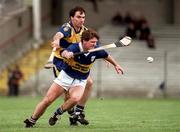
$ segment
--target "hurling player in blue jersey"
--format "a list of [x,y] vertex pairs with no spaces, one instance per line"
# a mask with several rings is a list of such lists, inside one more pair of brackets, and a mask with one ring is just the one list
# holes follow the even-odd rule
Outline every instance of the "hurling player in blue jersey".
[[[64,64],[59,76],[53,81],[55,82],[61,86],[64,86],[69,87],[68,91],[70,95],[70,97],[67,102],[62,105],[55,111],[53,115],[49,120],[49,124],[51,125],[55,125],[58,119],[67,109],[66,107],[68,103],[70,107],[74,106],[77,103],[81,97],[85,87],[85,84],[89,75],[90,71],[90,69],[97,58],[98,59],[102,58],[104,59],[111,63],[114,67],[118,74],[121,73],[123,74],[123,70],[120,66],[107,52],[103,50],[85,54],[74,56],[74,53],[90,50],[95,48],[97,44],[99,37],[98,35],[94,30],[90,29],[85,31],[84,31],[82,35],[81,41],[82,42],[71,45],[61,53],[61,56],[65,58]],[[81,114],[82,110],[80,109],[76,109],[75,113],[72,115],[73,119],[74,119],[78,121],[82,124],[86,125],[87,122],[82,120],[78,117],[82,115]]]
[[[30,119],[26,119],[25,121],[26,127],[33,127],[38,119],[40,118],[50,104],[60,96],[64,93],[67,92],[69,93],[69,98],[55,111],[53,115],[49,120],[49,124],[51,125],[55,125],[57,121],[63,113],[76,105],[79,101],[83,95],[87,81],[90,71],[90,69],[95,60],[98,59],[103,58],[109,62],[113,65],[118,74],[121,73],[123,74],[123,70],[119,64],[105,51],[104,50],[91,53],[74,56],[74,53],[82,51],[87,51],[87,50],[95,48],[96,45],[99,38],[98,34],[94,31],[94,30],[91,29],[84,31],[82,35],[81,42],[71,45],[61,53],[61,56],[65,58],[65,60],[63,64],[63,67],[60,67],[62,70],[49,89],[46,95],[43,99],[36,107]],[[73,118],[78,117],[81,112],[81,110],[76,110]]]
[[[69,22],[64,24],[59,28],[58,32],[54,35],[52,43],[52,47],[57,49],[56,50],[54,53],[54,57],[53,62],[56,67],[59,70],[57,71],[61,71],[61,66],[63,62],[64,58],[60,56],[60,52],[65,48],[74,43],[77,43],[81,41],[81,36],[83,32],[84,31],[88,29],[84,26],[85,18],[85,10],[81,7],[77,6],[79,7],[74,7],[74,8],[70,10],[69,14],[70,20]],[[76,109],[82,109],[82,111],[84,111],[84,108],[87,101],[89,97],[92,90],[93,81],[90,75],[87,80],[86,88],[85,89],[82,97],[75,108]],[[69,119],[70,121],[70,125],[77,125],[77,122],[72,119],[70,115]],[[85,120],[85,116],[84,112],[82,112],[81,119],[84,120]],[[68,113],[71,115],[73,112],[74,108],[70,110],[68,110]],[[65,94],[65,101],[68,97],[68,94]]]

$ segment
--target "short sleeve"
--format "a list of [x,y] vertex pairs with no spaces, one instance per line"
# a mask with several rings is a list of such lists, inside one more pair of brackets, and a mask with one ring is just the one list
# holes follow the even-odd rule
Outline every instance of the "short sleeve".
[[109,54],[108,55],[107,51],[103,50],[102,50],[95,52],[96,54],[96,59],[105,58],[107,58]]
[[61,32],[64,36],[65,37],[70,37],[71,35],[71,26],[67,23],[63,24],[59,29],[58,32]]

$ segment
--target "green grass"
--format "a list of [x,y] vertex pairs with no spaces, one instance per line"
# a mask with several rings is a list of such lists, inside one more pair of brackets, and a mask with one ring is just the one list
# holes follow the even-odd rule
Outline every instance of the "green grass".
[[0,132],[18,132],[25,131],[32,132],[66,132],[84,132],[82,131],[89,132],[94,132],[98,131],[100,132],[105,131],[109,132],[113,131],[128,132],[180,132],[180,99],[120,99],[93,99],[88,102],[86,109],[86,116],[90,123],[88,126],[82,126],[82,125],[71,127],[73,126],[69,126],[68,115],[66,114],[63,115],[61,120],[53,127],[48,125],[48,120],[58,105],[62,103],[62,100],[58,100],[50,106],[42,117],[38,121],[35,127],[30,129],[24,128],[23,120],[28,117],[30,117],[32,113],[35,106],[41,99],[40,97],[33,98],[29,97],[22,97],[14,98],[0,97]]

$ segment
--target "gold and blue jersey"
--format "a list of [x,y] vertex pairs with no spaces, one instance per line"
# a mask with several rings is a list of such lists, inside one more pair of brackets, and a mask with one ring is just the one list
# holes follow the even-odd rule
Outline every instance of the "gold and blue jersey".
[[64,37],[60,39],[60,42],[61,48],[56,51],[55,52],[55,57],[60,58],[62,59],[60,55],[61,50],[63,50],[63,49],[68,47],[70,45],[74,43],[77,43],[81,41],[81,36],[83,32],[84,31],[88,29],[84,26],[83,25],[79,32],[76,32],[74,28],[71,23],[71,22],[68,23],[66,23],[61,26],[58,31],[59,32],[61,32],[64,36]]
[[[60,68],[66,72],[67,74],[73,78],[80,79],[87,79],[87,76],[88,78],[90,72],[90,68],[91,68],[93,63],[94,63],[96,59],[104,58],[108,57],[108,53],[104,50],[99,51],[93,52],[91,53],[83,54],[75,56],[74,57],[74,58],[69,59],[65,59],[63,62],[63,67],[62,64]],[[77,43],[69,46],[66,50],[70,51],[74,53],[80,52],[82,51],[80,47],[82,47],[81,42],[79,43]]]
[[56,67],[58,70],[59,71],[62,69],[60,68],[64,59],[64,58],[61,57],[60,54],[61,51],[69,46],[69,45],[80,42],[81,40],[81,36],[83,32],[84,31],[88,29],[84,26],[83,25],[79,32],[76,32],[71,22],[68,23],[66,23],[61,26],[58,31],[59,32],[61,32],[64,36],[65,37],[61,38],[59,44],[61,48],[55,51],[55,56],[53,62],[53,63]]

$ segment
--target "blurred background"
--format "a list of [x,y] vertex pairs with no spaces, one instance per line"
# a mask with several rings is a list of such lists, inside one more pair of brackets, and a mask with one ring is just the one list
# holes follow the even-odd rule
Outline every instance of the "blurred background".
[[[17,82],[20,86],[19,92],[14,95],[18,95],[22,96],[27,95],[33,96],[38,95],[44,95],[54,78],[52,69],[44,69],[44,65],[47,61],[50,55],[52,49],[50,45],[52,37],[57,31],[59,26],[69,20],[68,15],[70,9],[75,6],[81,6],[85,8],[86,12],[86,21],[85,26],[93,28],[97,30],[101,37],[101,41],[102,45],[108,44],[114,42],[123,36],[128,35],[132,37],[133,41],[131,46],[109,50],[109,53],[121,64],[125,71],[124,75],[117,75],[112,66],[108,68],[104,61],[97,61],[94,65],[91,73],[94,81],[92,97],[134,97],[151,98],[166,97],[175,98],[180,97],[180,13],[180,1],[178,0],[93,0],[0,0],[0,96],[8,96],[13,74],[16,74],[19,78]],[[148,63],[146,58],[150,56],[154,58],[154,63]]]

